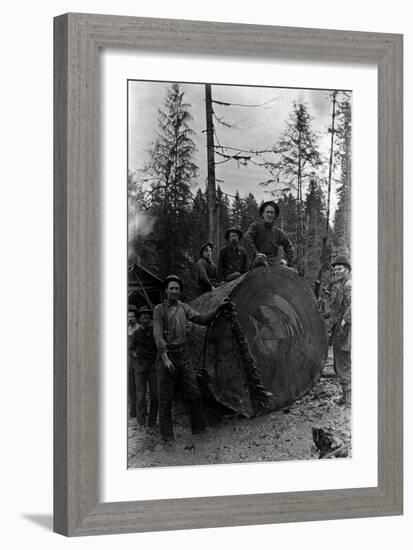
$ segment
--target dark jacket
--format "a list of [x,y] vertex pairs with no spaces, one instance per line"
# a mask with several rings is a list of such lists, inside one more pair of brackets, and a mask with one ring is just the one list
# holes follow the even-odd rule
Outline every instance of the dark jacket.
[[212,286],[217,286],[217,269],[215,264],[211,261],[209,261],[204,258],[200,258],[196,265],[196,280],[200,289],[203,293],[212,290]]
[[140,326],[134,333],[131,337],[130,344],[130,350],[135,353],[138,360],[148,360],[155,361],[157,353],[157,350],[153,333],[153,327],[144,328]]
[[291,242],[283,231],[282,231],[274,224],[268,224],[263,221],[258,221],[252,223],[244,235],[244,241],[246,245],[254,255],[258,253],[262,253],[268,256],[278,256],[278,246],[282,246],[286,256],[288,265],[291,265],[294,257],[294,250]]
[[[331,327],[333,343],[341,349],[345,351],[350,351],[351,347],[351,279],[347,279],[334,284],[332,291],[332,312]],[[342,323],[343,319],[345,323],[344,327],[342,327]]]
[[226,277],[236,272],[245,273],[248,269],[248,256],[245,248],[239,245],[235,249],[232,245],[228,245],[221,249],[218,261],[218,275],[220,280],[226,280]]

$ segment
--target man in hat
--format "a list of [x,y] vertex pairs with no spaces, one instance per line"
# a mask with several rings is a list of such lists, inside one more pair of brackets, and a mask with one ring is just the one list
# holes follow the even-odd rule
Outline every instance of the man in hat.
[[230,227],[225,234],[225,238],[228,243],[227,245],[221,249],[218,261],[218,269],[219,279],[227,282],[235,279],[248,270],[248,256],[246,250],[239,243],[242,237],[242,233],[240,229],[236,227]]
[[351,401],[351,281],[350,277],[351,267],[349,260],[343,255],[336,257],[332,264],[334,272],[334,284],[332,290],[332,306],[331,337],[334,355],[334,369],[342,388],[342,397],[337,403],[341,405],[349,405]]
[[[134,333],[131,340],[131,348],[135,358],[134,365],[134,373],[136,389],[136,417],[139,428],[143,429],[146,425],[146,420],[148,416],[148,428],[155,427],[158,409],[156,365],[157,350],[153,334],[152,321],[152,312],[150,308],[143,306],[138,309],[137,313],[140,326]],[[147,393],[148,385],[150,395],[149,416],[147,408]]]
[[224,298],[218,306],[206,313],[201,314],[179,299],[183,286],[181,279],[175,275],[170,275],[164,280],[165,301],[154,308],[154,335],[158,351],[158,386],[160,435],[163,442],[171,442],[174,438],[172,419],[172,406],[175,387],[179,384],[183,390],[189,405],[192,434],[196,434],[205,431],[205,423],[200,391],[190,359],[187,340],[188,321],[202,325],[208,325],[217,314],[229,302],[228,298]]
[[212,243],[206,242],[201,245],[200,252],[200,258],[196,265],[196,280],[202,294],[203,293],[213,290],[218,285],[217,278],[217,269],[215,264],[212,260]]
[[133,335],[138,328],[139,324],[138,326],[136,319],[136,312],[137,310],[135,305],[129,303],[128,308],[128,397],[129,413],[132,418],[136,418],[136,390],[134,370],[134,362],[136,359],[133,352],[131,345]]
[[[263,257],[269,265],[274,265],[280,263],[285,263],[291,267],[294,255],[294,252],[292,244],[284,232],[276,226],[275,221],[279,216],[279,206],[273,201],[267,201],[262,203],[259,209],[259,213],[262,219],[251,224],[244,236],[244,241],[247,247],[253,255],[253,266],[255,260]],[[278,254],[278,248],[280,245],[283,249],[286,257],[286,261],[280,261]]]

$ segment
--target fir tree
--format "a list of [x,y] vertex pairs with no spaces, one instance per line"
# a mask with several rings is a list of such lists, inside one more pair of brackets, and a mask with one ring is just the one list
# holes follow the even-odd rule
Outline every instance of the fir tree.
[[198,166],[192,161],[196,148],[191,137],[194,133],[189,125],[192,118],[189,110],[191,106],[184,102],[184,94],[179,84],[174,83],[167,90],[166,97],[163,108],[158,111],[158,135],[150,145],[148,153],[149,158],[144,170],[146,177],[151,179],[151,201],[149,209],[151,215],[155,220],[154,229],[148,238],[140,240],[142,247],[152,247],[156,250],[158,267],[157,272],[162,276],[172,272],[179,273],[183,276],[190,270],[191,259],[188,255],[188,237],[192,234],[191,220],[192,201],[191,188],[195,183],[198,172]]
[[266,162],[266,167],[277,180],[281,177],[296,189],[297,225],[297,235],[296,239],[297,247],[297,265],[299,274],[303,276],[305,271],[304,260],[303,225],[303,211],[302,213],[304,179],[313,174],[315,169],[322,163],[318,149],[318,138],[311,127],[312,118],[309,113],[307,105],[301,101],[295,101],[284,131],[274,150],[278,158],[276,162]]
[[333,242],[335,254],[345,254],[350,256],[351,250],[351,147],[351,130],[352,126],[351,115],[351,107],[350,94],[346,92],[341,92],[337,107],[337,151],[335,159],[336,163],[336,172],[338,172],[337,183],[338,183],[337,190],[338,201],[334,219],[334,235]]

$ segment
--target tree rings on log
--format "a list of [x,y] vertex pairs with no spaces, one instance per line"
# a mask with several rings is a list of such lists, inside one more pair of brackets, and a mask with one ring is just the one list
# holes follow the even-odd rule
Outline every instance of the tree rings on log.
[[[289,406],[311,389],[320,376],[327,357],[328,342],[325,325],[318,312],[315,298],[311,290],[295,271],[283,266],[259,267],[235,280],[224,284],[194,300],[190,305],[202,313],[215,307],[226,296],[234,303],[238,318],[265,389],[273,394],[267,410],[276,410]],[[245,366],[245,359],[239,349],[226,315],[222,315],[207,329],[193,325],[191,332],[191,349],[196,369],[206,383],[208,392],[218,402],[246,416],[251,416],[255,413],[251,397]]]

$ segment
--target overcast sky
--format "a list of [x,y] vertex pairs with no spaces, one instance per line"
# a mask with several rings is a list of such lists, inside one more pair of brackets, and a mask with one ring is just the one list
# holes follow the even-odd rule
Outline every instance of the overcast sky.
[[[215,127],[220,144],[246,150],[256,150],[267,149],[276,144],[285,127],[285,123],[291,111],[294,100],[302,100],[307,103],[312,119],[313,130],[320,135],[320,151],[325,157],[325,163],[320,171],[320,175],[328,176],[328,159],[331,135],[327,131],[331,123],[332,105],[331,92],[324,90],[313,90],[223,85],[212,85],[212,99],[231,103],[257,105],[266,104],[256,108],[214,105],[214,110],[217,116],[232,124],[236,124],[240,129],[230,129],[216,123]],[[158,130],[158,108],[162,109],[169,83],[157,82],[129,81],[129,169],[141,169],[147,159],[148,144],[156,137]],[[234,160],[216,166],[216,178],[223,191],[233,196],[237,189],[243,197],[248,191],[254,194],[258,202],[269,197],[269,193],[258,183],[268,180],[271,176],[265,169],[251,164],[247,166],[238,166]],[[201,84],[181,84],[185,102],[191,105],[190,109],[193,119],[190,124],[195,133],[193,138],[198,150],[194,159],[199,168],[199,177],[194,192],[200,186],[204,188],[207,177],[206,126],[205,103],[205,86]],[[267,153],[264,158],[275,161],[275,156]],[[334,210],[336,201],[334,188],[332,201]],[[223,160],[216,156],[216,162]]]

